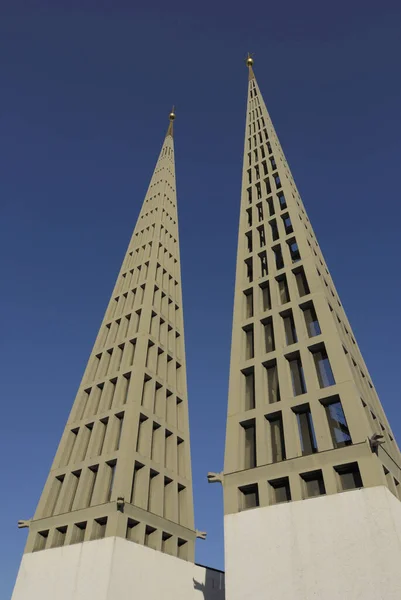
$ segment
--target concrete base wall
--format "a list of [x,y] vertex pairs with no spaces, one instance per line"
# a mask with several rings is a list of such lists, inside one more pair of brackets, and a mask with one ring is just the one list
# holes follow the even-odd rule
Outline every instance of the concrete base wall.
[[255,509],[225,516],[226,600],[352,600],[399,600],[401,596],[401,502],[385,487],[380,486]]
[[12,600],[159,600],[224,600],[224,576],[221,572],[199,566],[117,537],[110,537],[100,540],[87,542],[23,555]]

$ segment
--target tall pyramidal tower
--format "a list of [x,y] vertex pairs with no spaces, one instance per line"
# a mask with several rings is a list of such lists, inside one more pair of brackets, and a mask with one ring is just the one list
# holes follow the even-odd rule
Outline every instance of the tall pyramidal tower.
[[249,56],[249,77],[234,309],[224,472],[215,478],[223,482],[224,496],[226,575],[227,600],[260,599],[264,598],[308,600],[312,598],[337,599],[341,598],[392,599],[401,597],[401,456],[293,179],[258,86]]
[[173,134],[174,111],[146,196],[54,460],[36,511],[31,521],[20,521],[19,526],[30,526],[27,542],[12,600],[91,600],[130,600],[134,598],[204,598],[203,588],[212,581],[218,598],[223,584],[221,573],[193,565],[195,537],[192,490],[187,393]]

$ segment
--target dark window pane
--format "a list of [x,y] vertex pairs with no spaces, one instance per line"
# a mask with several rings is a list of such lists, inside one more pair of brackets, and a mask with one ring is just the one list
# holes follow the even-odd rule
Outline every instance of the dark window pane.
[[336,448],[346,446],[352,444],[352,440],[347,423],[340,400],[328,404],[325,408],[329,426],[334,447]]
[[322,388],[330,386],[335,384],[335,382],[330,363],[325,348],[321,348],[323,349],[315,351],[313,353],[315,365],[320,387]]

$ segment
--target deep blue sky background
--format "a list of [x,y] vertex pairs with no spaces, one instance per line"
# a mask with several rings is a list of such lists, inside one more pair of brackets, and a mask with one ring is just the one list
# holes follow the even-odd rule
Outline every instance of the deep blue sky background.
[[17,519],[32,516],[147,187],[166,130],[171,104],[176,104],[176,158],[196,520],[197,528],[208,530],[208,539],[197,546],[197,561],[223,568],[222,496],[220,486],[207,486],[206,472],[222,468],[234,277],[247,80],[243,58],[248,50],[254,52],[256,75],[327,261],[395,433],[401,440],[400,411],[400,207],[401,5],[398,1],[306,2],[201,2],[73,1],[25,2],[3,0],[0,5],[0,159],[1,361],[0,394],[3,409],[0,427],[2,466],[0,504],[0,599],[10,596],[27,533],[16,530]]

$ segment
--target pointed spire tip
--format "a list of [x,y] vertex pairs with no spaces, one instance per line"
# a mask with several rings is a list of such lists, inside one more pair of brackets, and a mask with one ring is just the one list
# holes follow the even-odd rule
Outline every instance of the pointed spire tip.
[[253,66],[254,60],[249,52],[248,53],[246,60],[246,64],[249,69],[249,80],[250,80],[256,77],[255,76],[253,70]]
[[166,134],[166,138],[169,134],[172,138],[173,136],[173,121],[174,121],[176,117],[175,112],[175,107],[173,106],[171,111],[169,115],[169,121],[170,121],[168,129]]

